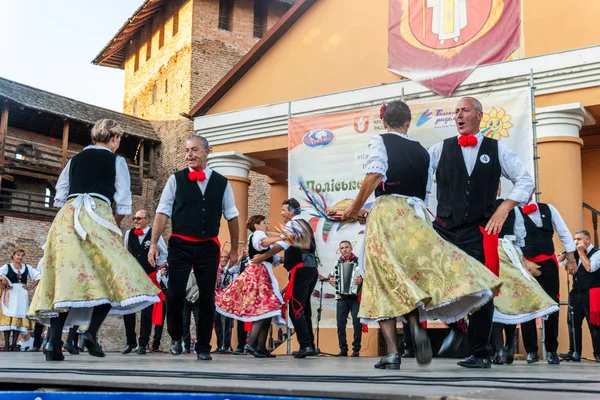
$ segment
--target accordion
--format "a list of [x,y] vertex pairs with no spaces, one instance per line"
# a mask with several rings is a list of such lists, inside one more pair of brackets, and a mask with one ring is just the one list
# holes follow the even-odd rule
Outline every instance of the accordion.
[[336,295],[345,295],[358,296],[360,287],[360,285],[356,284],[355,280],[360,274],[359,268],[357,263],[349,262],[342,263],[338,263],[335,268],[334,275],[336,282]]

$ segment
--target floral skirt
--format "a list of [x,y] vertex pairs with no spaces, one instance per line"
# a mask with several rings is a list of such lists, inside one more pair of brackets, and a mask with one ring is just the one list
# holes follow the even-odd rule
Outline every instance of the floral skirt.
[[277,281],[273,274],[271,265],[267,263],[260,264],[249,264],[241,274],[227,287],[221,290],[217,290],[215,294],[216,311],[225,316],[246,322],[251,322],[273,317],[273,322],[280,326],[285,326],[285,322],[282,317],[282,311],[283,299],[280,293]]
[[512,242],[506,239],[501,239],[499,244],[500,268],[500,279],[504,282],[498,296],[494,300],[495,309],[494,314],[494,322],[506,324],[517,324],[526,322],[536,318],[544,317],[559,310],[559,306],[544,290],[535,278],[525,268],[522,261],[522,257],[516,250]]
[[499,289],[502,282],[482,264],[439,236],[429,223],[418,217],[413,206],[409,205],[409,200],[403,197],[386,195],[378,197],[368,217],[365,235],[365,271],[359,315],[365,322],[370,322],[403,316],[417,308],[421,320],[439,319],[445,322],[457,321],[488,302]]
[[[117,230],[110,206],[104,201],[94,199],[88,207],[80,207],[78,223],[76,225],[74,200],[70,199],[59,211],[53,222],[46,241],[43,261],[44,269],[40,282],[31,301],[28,316],[48,324],[48,318],[56,317],[61,312],[66,312],[72,309],[83,315],[90,315],[91,308],[104,304],[112,304],[111,314],[130,314],[145,308],[159,300],[157,295],[159,290],[149,278],[137,261],[125,248],[122,237],[106,226],[111,226]],[[80,233],[81,227],[87,232],[85,240]]]

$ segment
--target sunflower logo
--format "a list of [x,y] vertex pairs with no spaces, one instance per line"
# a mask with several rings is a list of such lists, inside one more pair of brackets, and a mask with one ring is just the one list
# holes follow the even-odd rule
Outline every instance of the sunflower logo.
[[487,137],[498,140],[502,137],[509,137],[508,129],[509,129],[513,126],[510,122],[511,116],[506,114],[503,108],[496,110],[496,108],[492,108],[489,113],[484,113],[483,117],[480,123],[480,129],[485,137]]

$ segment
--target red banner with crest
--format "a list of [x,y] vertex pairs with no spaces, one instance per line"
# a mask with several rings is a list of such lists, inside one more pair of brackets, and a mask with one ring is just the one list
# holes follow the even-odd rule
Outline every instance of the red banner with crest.
[[398,74],[420,83],[440,95],[450,96],[457,86],[479,65],[503,61],[520,46],[520,0],[389,0],[388,68]]

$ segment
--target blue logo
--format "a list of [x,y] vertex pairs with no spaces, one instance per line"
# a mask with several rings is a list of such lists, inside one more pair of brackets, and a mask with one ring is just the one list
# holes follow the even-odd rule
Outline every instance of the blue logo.
[[418,127],[426,123],[427,121],[431,119],[432,113],[429,109],[425,109],[421,114],[418,119],[416,125]]
[[334,133],[332,131],[323,129],[318,129],[308,132],[303,138],[303,143],[307,146],[313,148],[320,148],[325,147],[329,145],[334,141],[335,137]]

